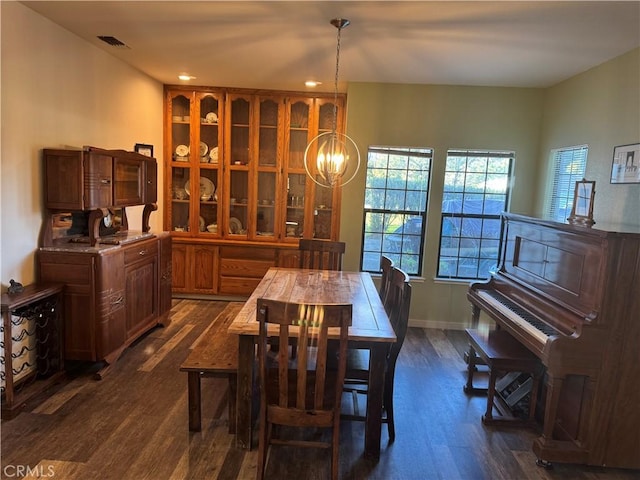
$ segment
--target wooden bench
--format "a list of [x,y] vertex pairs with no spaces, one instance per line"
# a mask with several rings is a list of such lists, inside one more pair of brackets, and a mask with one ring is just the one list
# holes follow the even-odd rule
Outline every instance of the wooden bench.
[[[542,363],[535,355],[504,330],[492,330],[487,335],[473,329],[466,329],[469,341],[468,372],[467,382],[464,388],[465,393],[487,393],[487,405],[486,412],[481,419],[484,424],[493,425],[532,426],[535,422],[535,413],[537,393],[543,369]],[[522,386],[527,390],[519,392],[521,394],[530,392],[528,419],[521,419],[510,414],[511,402],[500,395],[500,387],[496,388],[496,382],[499,375],[504,375],[503,380],[510,381],[509,374],[514,378],[518,377],[521,373],[527,373],[531,375],[530,384]],[[477,365],[484,363],[489,367],[489,383],[487,389],[473,387],[473,377]],[[502,416],[497,418],[493,416],[493,411],[494,405]],[[517,394],[510,401],[518,400]]]
[[200,380],[202,376],[219,377],[227,377],[229,386],[228,408],[229,424],[229,433],[235,433],[236,427],[236,401],[238,358],[238,336],[227,332],[228,328],[244,304],[240,302],[230,302],[201,336],[193,349],[179,369],[188,373],[188,393],[189,431],[201,431],[201,385]]

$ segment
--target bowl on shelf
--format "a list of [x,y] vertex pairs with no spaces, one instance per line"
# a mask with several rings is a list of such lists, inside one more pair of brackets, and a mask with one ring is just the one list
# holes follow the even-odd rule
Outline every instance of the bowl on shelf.
[[213,233],[217,233],[218,229],[218,228],[217,224],[208,224],[206,228],[208,232]]

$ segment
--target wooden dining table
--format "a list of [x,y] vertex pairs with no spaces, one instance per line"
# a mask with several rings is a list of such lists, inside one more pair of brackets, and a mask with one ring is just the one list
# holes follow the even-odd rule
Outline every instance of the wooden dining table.
[[[349,329],[349,348],[367,349],[370,353],[368,396],[365,426],[364,456],[378,458],[380,453],[385,366],[389,344],[396,341],[396,337],[370,274],[365,272],[314,270],[291,268],[272,267],[268,271],[229,327],[228,332],[239,335],[239,360],[238,364],[236,444],[241,448],[250,449],[253,430],[253,398],[255,346],[258,335],[258,323],[256,319],[256,307],[258,297],[290,302],[313,303],[347,303],[352,305],[353,313],[352,325]],[[338,329],[329,329],[329,338],[339,338]]]

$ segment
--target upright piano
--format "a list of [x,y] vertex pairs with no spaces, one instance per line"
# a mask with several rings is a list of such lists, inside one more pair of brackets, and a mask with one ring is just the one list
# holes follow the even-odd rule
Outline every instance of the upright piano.
[[472,321],[476,326],[482,311],[496,322],[496,328],[504,329],[541,359],[546,369],[543,391],[542,435],[534,441],[533,450],[540,461],[640,469],[640,229],[587,228],[513,214],[504,213],[502,219],[499,258],[496,270],[487,281],[471,283],[467,296],[472,305]]

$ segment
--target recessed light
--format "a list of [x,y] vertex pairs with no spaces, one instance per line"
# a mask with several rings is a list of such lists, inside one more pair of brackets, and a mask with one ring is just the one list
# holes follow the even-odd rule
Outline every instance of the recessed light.
[[186,81],[187,81],[197,78],[194,76],[192,76],[188,74],[179,74],[178,76],[179,80]]
[[309,80],[305,82],[305,86],[312,88],[316,87],[322,84],[318,81]]

